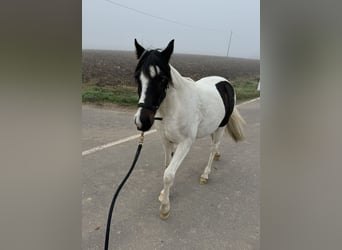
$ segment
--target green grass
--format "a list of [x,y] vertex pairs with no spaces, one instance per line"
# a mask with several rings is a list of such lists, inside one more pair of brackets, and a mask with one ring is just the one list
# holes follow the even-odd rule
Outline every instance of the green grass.
[[257,86],[258,82],[255,78],[242,77],[244,78],[238,78],[231,81],[233,85],[236,92],[237,100],[242,101],[242,100],[246,100],[258,97],[260,96],[260,92],[257,90]]
[[102,87],[91,85],[87,85],[82,87],[82,102],[93,103],[113,103],[121,105],[136,105],[138,102],[138,97],[136,89],[137,88],[125,86],[106,86]]
[[[137,105],[138,101],[138,97],[136,87],[124,86],[107,86],[101,87],[94,85],[83,85],[82,90],[82,102],[87,103],[94,103],[98,104],[105,103],[113,103],[121,105],[129,106],[133,106]],[[235,89],[238,101],[250,99],[258,97],[260,93],[257,90],[257,82],[256,78],[248,77],[241,77],[235,79],[231,81]]]

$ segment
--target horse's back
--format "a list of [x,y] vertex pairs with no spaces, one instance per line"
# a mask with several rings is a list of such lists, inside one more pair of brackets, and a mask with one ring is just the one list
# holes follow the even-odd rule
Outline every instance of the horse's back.
[[196,82],[197,86],[201,88],[204,88],[210,91],[210,90],[215,92],[218,91],[222,98],[222,93],[220,93],[220,86],[223,86],[224,84],[226,92],[230,92],[226,94],[229,94],[234,100],[234,105],[236,100],[236,98],[234,89],[231,83],[226,79],[222,77],[218,76],[209,76],[201,79]]
[[200,80],[196,81],[196,84],[202,84],[200,85],[204,84],[211,85],[216,85],[218,82],[225,81],[228,83],[229,83],[229,81],[223,77],[217,76],[209,76],[207,77],[201,78]]

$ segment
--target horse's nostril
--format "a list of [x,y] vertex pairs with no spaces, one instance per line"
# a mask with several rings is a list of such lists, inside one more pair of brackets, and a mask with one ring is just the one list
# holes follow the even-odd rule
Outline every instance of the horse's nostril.
[[137,128],[140,129],[142,125],[138,120],[137,122],[137,117],[135,117],[134,120],[134,122]]

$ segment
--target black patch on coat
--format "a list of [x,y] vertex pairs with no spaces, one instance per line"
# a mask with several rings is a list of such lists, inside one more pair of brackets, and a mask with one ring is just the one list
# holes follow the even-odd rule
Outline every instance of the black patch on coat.
[[233,111],[233,109],[235,104],[234,95],[234,90],[232,86],[229,82],[225,81],[221,81],[215,85],[223,101],[225,109],[226,112],[224,117],[219,126],[220,127],[222,127],[228,124],[229,119]]

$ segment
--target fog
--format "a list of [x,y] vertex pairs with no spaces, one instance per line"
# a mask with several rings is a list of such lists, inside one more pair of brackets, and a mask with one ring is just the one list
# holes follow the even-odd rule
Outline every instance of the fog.
[[201,54],[208,55],[226,56],[229,46],[230,34],[232,34],[229,51],[229,57],[253,58],[260,59],[260,8],[258,0],[215,0],[207,1],[183,0],[163,1],[151,0],[147,1],[129,0],[82,0],[82,49],[124,50],[134,50],[134,38],[137,38],[140,43],[147,48],[164,48],[171,39],[175,39],[175,53]]

